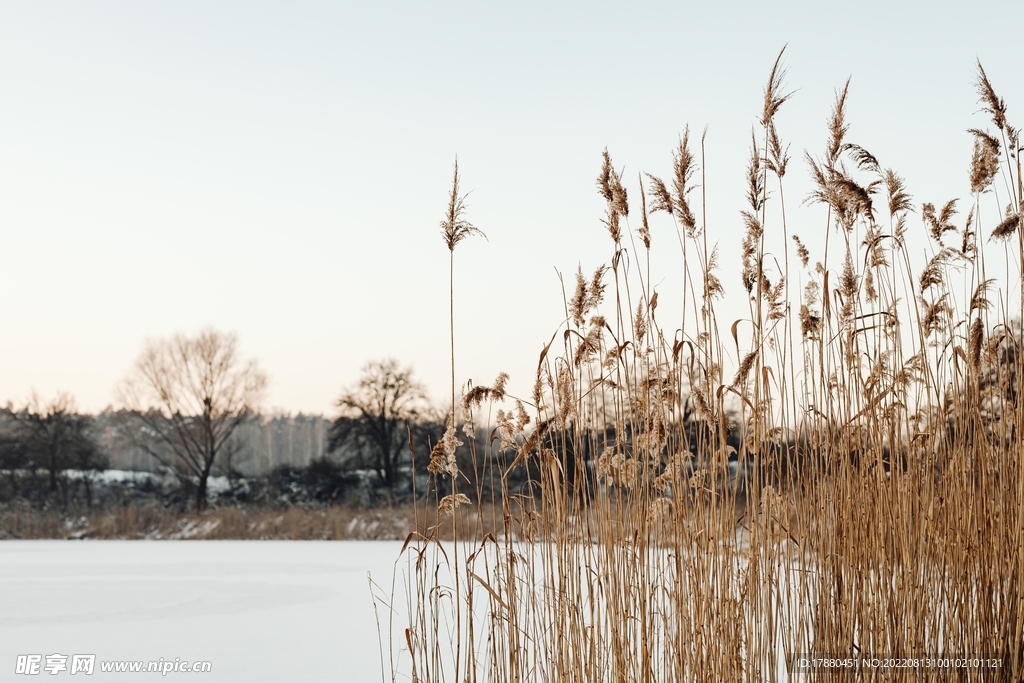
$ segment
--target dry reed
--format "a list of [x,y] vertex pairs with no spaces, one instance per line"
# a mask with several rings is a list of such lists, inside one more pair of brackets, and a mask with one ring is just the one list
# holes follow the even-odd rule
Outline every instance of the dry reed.
[[[437,511],[434,506],[420,503],[368,508],[353,506],[336,506],[308,509],[295,506],[281,509],[243,508],[234,506],[214,507],[200,513],[188,512],[156,506],[129,505],[112,511],[86,511],[72,515],[55,511],[33,509],[27,505],[11,505],[0,511],[0,538],[17,539],[139,539],[246,540],[404,540],[410,532],[429,533],[446,540],[454,539],[453,518]],[[472,528],[484,527],[493,533],[500,529],[497,519],[474,508],[463,506],[458,510],[459,524]],[[416,527],[416,519],[422,520],[422,526]]]
[[[805,155],[816,186],[807,203],[823,205],[827,241],[818,262],[786,223],[784,179],[790,158],[774,122],[787,100],[780,54],[771,71],[748,169],[741,270],[750,316],[722,325],[715,307],[723,289],[694,184],[698,161],[687,132],[679,143],[670,184],[651,175],[641,192],[640,253],[628,249],[630,209],[626,191],[606,149],[597,185],[605,203],[611,258],[588,282],[580,270],[575,294],[566,303],[568,323],[540,355],[533,397],[498,412],[491,442],[468,441],[475,460],[502,493],[492,509],[477,496],[479,515],[496,514],[501,532],[463,523],[451,544],[429,529],[406,538],[408,617],[391,665],[416,681],[756,681],[785,679],[797,652],[844,658],[971,656],[989,665],[945,668],[942,680],[1024,680],[1024,496],[1019,435],[1024,377],[1019,371],[1023,284],[991,278],[985,259],[1006,260],[1011,273],[1024,263],[1019,132],[1007,122],[1005,106],[979,63],[977,89],[997,134],[972,129],[971,210],[963,219],[955,201],[922,205],[920,231],[912,226],[913,202],[901,177],[848,137],[848,81],[836,97],[823,156]],[[649,210],[667,214],[675,224],[685,262],[681,316],[670,329],[644,267],[652,243]],[[918,669],[860,669],[857,678],[913,681],[939,671],[922,663]],[[477,388],[465,405],[468,420],[505,389]],[[1005,203],[993,224],[978,220],[997,183]],[[915,269],[910,240],[927,240],[928,261]],[[459,480],[450,458],[432,468],[435,477]],[[812,680],[853,680],[850,673],[817,669]],[[770,253],[787,256],[767,267]]]

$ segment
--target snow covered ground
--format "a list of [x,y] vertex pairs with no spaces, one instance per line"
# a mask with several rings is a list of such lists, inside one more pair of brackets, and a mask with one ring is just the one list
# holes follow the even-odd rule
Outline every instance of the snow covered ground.
[[[71,681],[198,680],[211,682],[352,682],[381,680],[379,645],[367,573],[388,590],[401,542],[237,541],[4,541],[0,543],[0,680],[67,680]],[[157,661],[210,661],[210,673],[100,672],[103,661]],[[52,654],[68,655],[68,669],[51,675],[42,669],[37,676],[15,675],[18,655],[42,655],[41,667]],[[89,676],[71,675],[71,654],[96,654],[95,674]]]

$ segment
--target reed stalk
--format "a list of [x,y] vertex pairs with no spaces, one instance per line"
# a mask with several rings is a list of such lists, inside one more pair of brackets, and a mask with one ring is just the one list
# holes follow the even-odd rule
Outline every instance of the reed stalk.
[[[648,174],[640,192],[639,244],[633,237],[627,192],[606,149],[596,185],[607,206],[603,222],[612,241],[611,259],[564,293],[567,322],[542,349],[530,399],[506,394],[504,374],[492,386],[471,387],[462,402],[468,416],[486,402],[495,409],[492,436],[479,450],[470,442],[476,501],[457,494],[455,452],[454,326],[452,331],[453,409],[447,441],[431,454],[434,477],[452,477],[451,494],[440,502],[440,515],[469,505],[493,515],[495,531],[453,525],[451,542],[434,527],[406,539],[408,627],[401,636],[407,650],[392,666],[420,681],[774,681],[790,678],[803,652],[859,662],[858,679],[910,681],[937,675],[953,681],[1017,681],[1024,677],[1024,480],[1021,476],[1022,290],[1012,275],[1024,262],[1018,132],[979,63],[977,85],[982,104],[999,135],[977,129],[970,175],[974,209],[961,218],[955,201],[916,207],[899,175],[850,138],[846,110],[850,82],[837,94],[822,156],[804,155],[815,186],[804,208],[824,218],[827,238],[819,262],[792,231],[783,182],[789,157],[779,131],[785,76],[781,52],[770,71],[746,180],[743,251],[735,258],[750,316],[718,327],[724,289],[716,244],[709,243],[704,174],[705,138],[701,136],[699,211],[690,205],[698,166],[685,133],[674,153],[672,182]],[[677,232],[683,264],[680,318],[658,309],[650,268],[661,212]],[[453,301],[453,254],[463,209],[456,171],[445,227]],[[870,668],[863,662],[888,656],[921,660],[915,668]],[[999,222],[984,221],[1000,179],[1012,200],[1009,207],[995,206]],[[806,672],[808,680],[850,680],[851,672],[821,669]],[[967,665],[941,667],[927,658],[969,657]],[[778,182],[777,200],[766,191],[771,177]]]

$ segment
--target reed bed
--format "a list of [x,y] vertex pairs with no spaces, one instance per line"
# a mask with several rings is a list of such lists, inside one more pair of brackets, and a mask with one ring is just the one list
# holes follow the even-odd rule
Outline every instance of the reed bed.
[[[352,506],[265,508],[246,508],[235,506],[213,507],[201,513],[183,513],[178,509],[149,505],[129,505],[113,510],[83,510],[77,513],[34,509],[27,505],[10,505],[0,510],[0,539],[111,539],[270,540],[403,540],[410,532],[431,533],[440,539],[454,540],[454,520],[446,513],[438,513],[433,505],[409,504],[368,508]],[[459,511],[459,523],[465,527],[484,525],[490,532],[499,533],[501,521],[488,514],[481,520],[476,509],[464,508]],[[423,526],[416,528],[417,518]]]
[[[791,158],[775,124],[788,99],[780,53],[768,78],[745,181],[742,254],[729,255],[730,272],[739,271],[749,313],[735,320],[722,318],[723,260],[704,223],[703,142],[682,134],[667,181],[649,174],[628,189],[606,150],[596,187],[606,202],[609,262],[578,277],[565,302],[567,320],[540,354],[532,396],[506,396],[504,375],[493,386],[471,388],[450,415],[448,433],[430,456],[440,512],[470,507],[499,518],[498,531],[460,522],[447,542],[429,524],[408,536],[400,563],[406,588],[405,615],[391,619],[390,678],[419,681],[757,681],[786,679],[799,653],[835,658],[917,658],[918,667],[803,671],[806,680],[918,680],[935,674],[945,680],[1024,680],[1024,497],[1020,440],[1022,375],[1018,371],[1024,238],[1019,132],[979,63],[976,86],[990,129],[974,129],[968,202],[917,203],[898,174],[847,137],[847,86],[837,93],[821,155],[804,155],[816,187],[806,203],[818,207],[825,249],[814,259],[786,219],[785,187]],[[661,308],[649,272],[654,221],[673,222],[685,265],[675,284],[683,291],[680,310]],[[468,237],[456,172],[446,226],[462,225]],[[985,659],[965,666],[933,667],[928,656]],[[486,444],[471,437],[493,410],[494,430]],[[471,473],[454,456],[464,437],[473,455]],[[486,485],[498,496],[470,495]]]

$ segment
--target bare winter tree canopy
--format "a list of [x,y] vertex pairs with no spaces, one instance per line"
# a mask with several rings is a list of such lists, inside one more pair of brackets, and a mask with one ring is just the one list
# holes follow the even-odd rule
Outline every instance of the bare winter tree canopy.
[[393,485],[396,480],[399,460],[408,448],[408,435],[406,424],[419,421],[425,407],[425,395],[423,387],[413,379],[412,369],[401,367],[394,358],[369,362],[363,366],[361,377],[355,385],[343,392],[337,404],[341,414],[331,427],[329,449],[333,451],[348,448],[360,463],[375,468],[383,485]]
[[[0,466],[10,471],[12,490],[17,490],[15,468],[43,468],[48,472],[50,492],[55,492],[60,484],[67,484],[64,473],[72,468],[84,475],[106,467],[105,457],[99,452],[91,434],[92,418],[79,413],[72,397],[66,393],[60,393],[48,402],[33,392],[25,406],[18,408],[9,403],[0,413],[10,427],[0,438]],[[87,501],[92,502],[89,476],[81,476],[86,488]]]
[[182,479],[196,485],[196,507],[201,510],[206,504],[208,479],[217,457],[227,455],[236,447],[231,438],[237,427],[257,411],[265,394],[267,378],[254,360],[245,361],[239,356],[237,335],[206,328],[193,338],[178,334],[171,338],[147,341],[131,372],[118,387],[119,400],[126,409],[133,412],[146,428],[147,438],[140,439],[138,444],[165,465],[172,466]]

